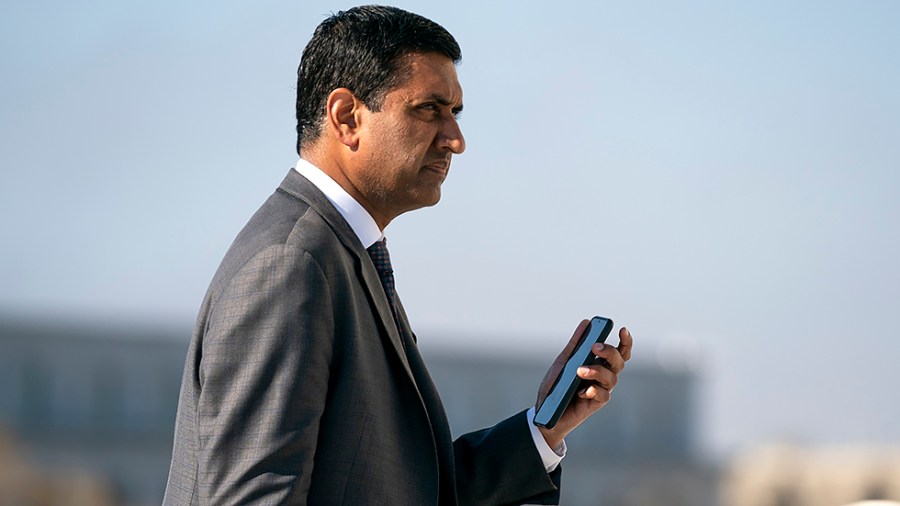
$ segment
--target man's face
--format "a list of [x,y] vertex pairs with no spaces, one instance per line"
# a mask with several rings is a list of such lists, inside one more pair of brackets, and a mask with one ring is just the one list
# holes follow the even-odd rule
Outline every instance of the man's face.
[[406,57],[407,79],[385,94],[380,112],[364,110],[360,131],[358,149],[351,155],[355,165],[354,184],[371,207],[377,221],[390,220],[404,212],[436,204],[440,198],[442,184],[448,173],[452,155],[462,153],[466,147],[456,116],[462,109],[462,90],[457,77],[455,66],[449,58],[436,53],[415,53]]

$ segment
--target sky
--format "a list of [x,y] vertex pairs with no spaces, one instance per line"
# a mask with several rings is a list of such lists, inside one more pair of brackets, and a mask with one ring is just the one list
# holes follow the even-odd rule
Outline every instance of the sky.
[[[451,30],[464,50],[458,70],[466,104],[461,123],[468,149],[454,161],[439,205],[401,216],[387,229],[399,290],[425,353],[444,348],[554,357],[580,320],[599,313],[629,327],[636,338],[635,361],[693,367],[701,380],[701,441],[719,454],[773,438],[812,443],[900,443],[900,405],[893,399],[900,384],[898,317],[900,281],[900,2],[883,1],[635,2],[397,2],[398,6],[428,16]],[[325,15],[353,4],[319,1],[226,2],[4,2],[0,11],[0,312],[40,317],[65,315],[118,322],[191,324],[217,264],[238,231],[296,161],[293,109],[296,68],[302,48]]]

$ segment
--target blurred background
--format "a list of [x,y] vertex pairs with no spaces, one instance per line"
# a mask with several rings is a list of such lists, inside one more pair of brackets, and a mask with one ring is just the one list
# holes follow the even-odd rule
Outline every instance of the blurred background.
[[[571,437],[562,504],[618,506],[656,505],[834,506],[864,499],[900,499],[900,343],[896,321],[900,301],[900,3],[892,1],[624,2],[422,2],[395,3],[447,26],[461,43],[467,152],[455,159],[439,205],[398,218],[388,229],[398,288],[446,404],[455,434],[478,428],[529,405],[543,373],[580,320],[598,313],[629,327],[636,338],[635,357],[608,407]],[[296,65],[311,32],[330,13],[354,4],[321,1],[227,2],[5,2],[0,5],[0,325],[0,505],[86,504],[158,505],[165,485],[181,371],[195,313],[219,261],[235,235],[296,161],[293,109]]]

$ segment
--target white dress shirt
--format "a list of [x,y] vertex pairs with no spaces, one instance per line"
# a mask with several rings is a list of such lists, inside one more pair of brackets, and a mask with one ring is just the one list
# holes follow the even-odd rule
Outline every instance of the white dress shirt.
[[[321,191],[347,222],[356,234],[363,246],[367,248],[384,237],[383,231],[379,228],[373,217],[342,187],[323,171],[308,161],[300,158],[294,169],[311,182]],[[537,449],[548,473],[555,470],[566,453],[566,446],[564,440],[558,448],[553,449],[549,446],[537,427],[533,425],[534,406],[527,411],[527,423]]]

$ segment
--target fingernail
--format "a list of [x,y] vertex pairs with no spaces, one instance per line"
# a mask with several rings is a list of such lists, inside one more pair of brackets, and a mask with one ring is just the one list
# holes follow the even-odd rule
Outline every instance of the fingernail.
[[598,343],[594,345],[594,348],[595,352],[599,352],[603,350],[605,348],[605,344],[603,343]]
[[584,375],[588,374],[589,370],[589,368],[585,367],[579,367],[577,371],[578,374],[580,375]]

